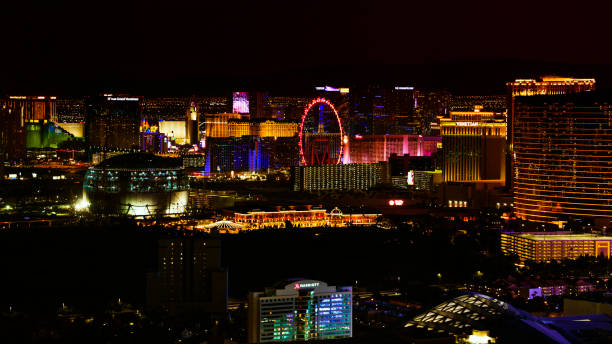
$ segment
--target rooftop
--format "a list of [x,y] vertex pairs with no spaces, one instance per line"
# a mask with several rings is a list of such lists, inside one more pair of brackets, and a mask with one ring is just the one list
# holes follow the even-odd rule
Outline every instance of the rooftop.
[[527,232],[523,233],[519,232],[507,232],[503,234],[505,234],[517,236],[528,239],[537,241],[568,240],[612,240],[612,237],[602,235],[585,233],[559,232]]
[[183,167],[182,160],[181,158],[162,157],[153,154],[143,153],[129,153],[119,155],[106,159],[94,167],[96,169],[178,169]]

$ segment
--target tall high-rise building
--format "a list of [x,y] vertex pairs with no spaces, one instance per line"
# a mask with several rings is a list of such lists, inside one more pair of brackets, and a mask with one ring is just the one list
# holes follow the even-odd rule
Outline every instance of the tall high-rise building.
[[54,122],[57,122],[57,117],[56,96],[9,96],[0,100],[7,108],[17,112],[24,121],[42,120],[46,120]]
[[348,286],[342,287],[328,286],[325,282],[313,280],[286,281],[287,284],[278,289],[268,289],[263,292],[249,292],[248,323],[248,343],[285,342],[340,339],[352,337],[352,287]]
[[252,119],[273,119],[272,112],[270,105],[268,92],[257,91],[249,93],[249,114]]
[[28,122],[39,121],[57,121],[56,102],[56,97],[52,96],[8,96],[4,98],[0,98],[0,161],[19,161],[26,158],[26,126]]
[[26,155],[26,133],[25,122],[20,111],[17,111],[9,107],[5,102],[0,105],[0,161],[5,162],[19,161],[25,159]]
[[551,95],[557,95],[579,93],[589,91],[594,91],[596,82],[595,79],[591,78],[582,79],[569,77],[547,76],[542,76],[540,80],[532,79],[517,79],[512,82],[507,82],[507,98],[508,120],[508,139],[511,145],[513,144],[513,130],[512,126],[515,108],[515,97],[520,96]]
[[450,119],[442,119],[440,123],[442,137],[443,163],[443,182],[461,182],[494,181],[505,184],[506,174],[505,164],[506,160],[506,126],[504,114],[491,112],[471,111],[469,112],[450,112]]
[[244,136],[240,137],[218,138],[208,138],[206,142],[206,160],[205,171],[209,172],[252,171],[259,171],[271,168],[291,167],[297,165],[298,155],[298,149],[297,137],[273,137]]
[[415,91],[414,87],[406,86],[396,86],[386,91],[385,97],[385,110],[390,116],[390,121],[391,127],[388,134],[423,134],[424,131],[421,124],[416,115],[416,106]]
[[[514,81],[506,83],[507,89],[507,140],[508,148],[507,165],[508,173],[512,175],[514,168],[514,136],[513,119],[515,115],[515,97],[521,96],[552,95],[559,95],[585,92],[594,90],[596,82],[593,78],[582,79],[569,77],[547,76],[543,76],[539,80],[533,79],[517,79]],[[513,178],[508,178],[507,182],[509,186],[513,186]]]
[[208,240],[192,237],[178,237],[180,238],[162,239],[158,241],[158,274],[149,274],[147,281],[147,300],[150,307],[155,308],[163,308],[173,315],[188,313],[224,313],[227,309],[227,271],[221,267],[221,245],[219,240]]
[[250,110],[249,101],[249,93],[247,92],[233,92],[232,95],[232,113],[248,114]]
[[195,145],[199,144],[200,135],[199,132],[199,120],[200,114],[197,107],[195,101],[192,101],[187,111],[186,118],[186,139],[188,144]]
[[512,125],[514,129],[514,166],[513,170],[514,200],[515,210],[518,217],[528,220],[542,222],[565,221],[572,218],[596,219],[608,226],[612,215],[612,95],[595,92],[586,92],[568,95],[516,97],[513,102],[514,115]]
[[363,88],[355,88],[351,94],[351,107],[350,120],[347,124],[347,132],[350,134],[359,135],[376,134],[380,135],[397,134],[415,134],[422,133],[421,124],[416,115],[416,105],[415,98],[416,92],[413,87],[405,86],[396,86],[391,88],[375,86],[370,86]]
[[139,138],[141,114],[140,97],[104,95],[104,96],[89,97],[86,102],[86,138],[89,149],[93,151],[98,150],[98,151],[131,149],[138,148],[139,144]]
[[60,123],[81,123],[85,122],[85,99],[82,97],[73,97],[69,98],[61,97],[56,100],[56,104],[57,120]]

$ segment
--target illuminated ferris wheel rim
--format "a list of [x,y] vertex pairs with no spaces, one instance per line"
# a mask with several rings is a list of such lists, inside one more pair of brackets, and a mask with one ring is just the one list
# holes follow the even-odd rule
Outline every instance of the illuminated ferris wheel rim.
[[340,149],[338,157],[336,164],[340,164],[343,153],[343,140],[344,134],[342,125],[341,120],[337,111],[334,105],[327,99],[322,97],[319,97],[314,99],[307,105],[302,116],[301,121],[299,128],[299,150],[301,163],[305,166],[307,166],[304,154],[303,147],[303,135],[304,123],[307,116],[312,107],[317,104],[324,104],[330,107],[335,115],[338,122],[340,133]]

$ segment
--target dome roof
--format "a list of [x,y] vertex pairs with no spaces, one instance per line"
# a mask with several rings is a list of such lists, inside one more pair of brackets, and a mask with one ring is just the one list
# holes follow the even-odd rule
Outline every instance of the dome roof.
[[441,330],[452,333],[467,333],[475,330],[486,328],[486,324],[492,321],[495,321],[507,316],[514,318],[531,317],[525,312],[521,311],[502,301],[488,296],[476,293],[470,293],[455,298],[440,304],[427,312],[417,316],[408,322],[405,326],[408,327],[414,326],[437,330]]
[[95,166],[96,169],[177,169],[183,167],[182,158],[163,157],[147,153],[129,153],[115,156],[107,159]]
[[240,224],[227,220],[222,220],[203,226],[206,228],[210,229],[214,228],[215,229],[240,229],[244,228],[244,226]]

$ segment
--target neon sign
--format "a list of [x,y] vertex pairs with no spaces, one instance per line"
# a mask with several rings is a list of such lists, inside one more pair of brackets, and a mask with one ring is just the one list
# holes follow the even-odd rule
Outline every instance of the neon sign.
[[138,101],[139,99],[140,98],[132,97],[107,97],[107,100],[112,101]]
[[315,282],[311,283],[295,283],[293,290],[297,290],[305,288],[315,288],[319,286],[319,282]]
[[407,184],[410,185],[414,185],[414,171],[410,170],[407,176]]

